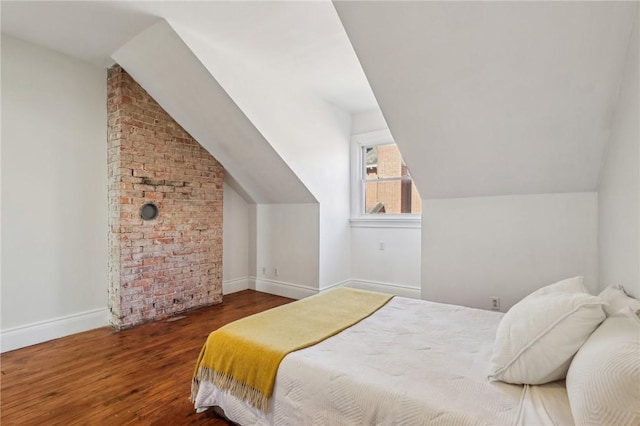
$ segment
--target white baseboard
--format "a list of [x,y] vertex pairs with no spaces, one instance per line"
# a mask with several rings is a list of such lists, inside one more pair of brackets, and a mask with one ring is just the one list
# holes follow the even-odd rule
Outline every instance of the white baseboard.
[[258,291],[294,299],[302,299],[319,293],[319,289],[303,285],[286,282],[271,280],[269,279],[250,277],[250,288]]
[[300,299],[320,293],[336,287],[342,286],[386,293],[404,297],[419,299],[421,298],[421,288],[405,285],[356,279],[347,280],[329,285],[319,289],[307,286],[292,283],[252,277],[247,278],[248,283],[247,288],[262,292],[295,299]]
[[419,299],[421,298],[421,290],[420,288],[397,284],[356,279],[352,279],[344,286],[360,289],[381,292],[395,295],[405,297]]
[[348,286],[348,285],[350,282],[350,280],[343,280],[345,281],[338,282],[322,287],[319,291],[319,292],[323,292],[327,291],[336,287],[344,286]]
[[246,277],[242,277],[228,280],[224,280],[222,283],[223,295],[225,295],[241,291],[246,290],[250,288],[250,278],[245,276]]
[[109,325],[108,316],[109,312],[107,308],[100,308],[53,319],[11,328],[0,331],[0,352],[4,352],[25,347],[77,333],[103,327]]

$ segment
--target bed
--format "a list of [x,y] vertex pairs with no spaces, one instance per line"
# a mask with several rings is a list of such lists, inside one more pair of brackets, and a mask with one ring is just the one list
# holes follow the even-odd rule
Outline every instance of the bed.
[[[356,425],[373,424],[380,425],[419,424],[574,425],[574,420],[565,381],[560,380],[537,386],[510,384],[488,378],[497,330],[504,314],[496,312],[399,297],[394,297],[372,314],[337,334],[309,347],[289,353],[280,363],[268,406],[262,410],[205,380],[201,380],[192,397],[196,410],[203,411],[212,407],[231,421],[243,425]],[[623,423],[634,424],[640,417],[632,416]]]

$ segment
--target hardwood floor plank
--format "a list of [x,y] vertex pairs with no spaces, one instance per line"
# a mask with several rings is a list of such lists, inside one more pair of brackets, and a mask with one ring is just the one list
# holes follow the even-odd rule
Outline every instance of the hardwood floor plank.
[[191,379],[199,352],[210,332],[234,320],[287,303],[292,300],[276,296],[248,290],[225,296],[222,304],[200,309],[183,314],[185,318],[173,322],[157,321],[119,332],[105,327],[5,353],[0,356],[0,424],[5,425],[199,425],[228,425],[226,421],[215,415],[211,410],[197,415],[189,401]]

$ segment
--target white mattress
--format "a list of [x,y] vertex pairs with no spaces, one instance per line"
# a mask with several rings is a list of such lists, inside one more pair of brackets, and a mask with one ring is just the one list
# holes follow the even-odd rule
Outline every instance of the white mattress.
[[219,405],[230,420],[245,425],[333,425],[486,424],[507,425],[573,424],[564,382],[558,382],[542,386],[520,386],[488,381],[489,362],[496,330],[502,314],[494,312],[396,297],[374,314],[339,334],[312,347],[289,354],[280,364],[269,412],[264,413],[205,382],[201,383],[195,405],[198,410]]

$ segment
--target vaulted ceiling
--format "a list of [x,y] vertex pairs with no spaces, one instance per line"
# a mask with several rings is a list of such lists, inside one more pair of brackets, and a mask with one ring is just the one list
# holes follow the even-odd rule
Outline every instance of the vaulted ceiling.
[[203,39],[213,55],[231,53],[244,57],[258,68],[274,70],[287,76],[291,83],[316,93],[327,100],[351,112],[361,110],[376,108],[376,103],[331,2],[325,0],[309,2],[281,1],[9,1],[2,0],[2,32],[102,66],[113,65],[112,53],[142,31],[164,18],[180,33]]
[[[2,32],[39,44],[101,66],[113,64],[112,54],[145,30],[165,18],[176,33],[199,47],[199,56],[234,55],[260,72],[276,73],[294,90],[305,92],[348,113],[380,108],[424,198],[457,197],[595,190],[611,126],[633,21],[638,17],[638,2],[400,2],[396,1],[314,2],[112,2],[2,1]],[[272,175],[252,169],[260,164],[218,147],[228,157],[226,166],[253,199],[271,202],[298,202],[286,195],[279,197],[277,181],[296,178],[284,161],[268,161],[280,170]],[[251,122],[260,117],[245,117],[212,76],[204,93],[218,93],[217,107],[229,108],[236,134],[250,134],[249,141],[269,156],[278,155]],[[281,187],[281,192],[305,200],[314,198],[301,188],[286,191]],[[187,116],[187,108],[167,99],[174,114]],[[283,125],[306,125],[284,121]]]
[[165,20],[161,20],[127,42],[113,54],[113,58],[184,128],[223,165],[232,178],[231,185],[239,193],[258,203],[314,203],[316,199],[228,95],[169,24]]
[[423,198],[590,191],[596,190],[603,156],[610,133],[633,22],[639,12],[637,2],[386,2],[335,2],[336,8],[376,96],[390,129],[404,156]]

